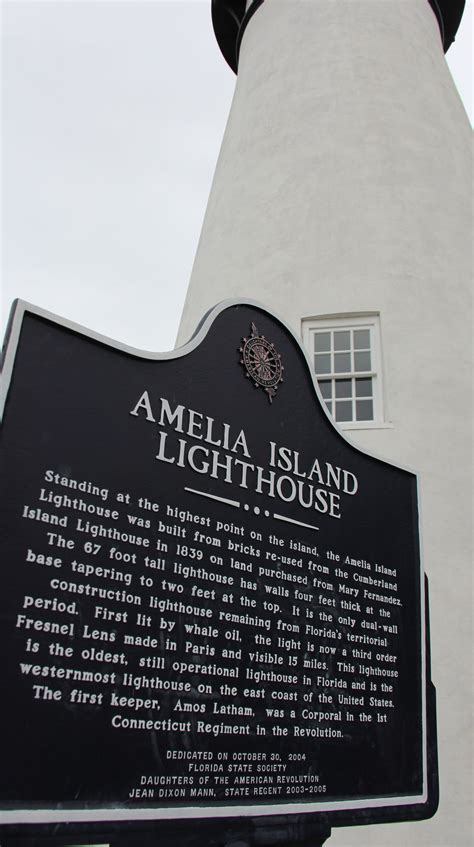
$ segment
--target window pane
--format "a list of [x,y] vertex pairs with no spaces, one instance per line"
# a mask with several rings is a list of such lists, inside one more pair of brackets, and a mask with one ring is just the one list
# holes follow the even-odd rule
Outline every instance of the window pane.
[[326,402],[326,406],[330,414],[332,415],[332,403],[330,402]]
[[321,391],[322,397],[327,400],[327,399],[331,399],[331,380],[321,380],[317,382]]
[[334,369],[336,373],[345,373],[351,371],[351,357],[350,353],[336,353],[334,356]]
[[357,421],[364,421],[373,420],[373,404],[372,400],[356,400],[356,417]]
[[335,392],[336,398],[352,398],[352,379],[345,379],[343,380],[335,380]]
[[357,350],[370,350],[370,330],[354,330],[354,348]]
[[372,378],[360,378],[355,380],[356,397],[373,397],[372,384]]
[[316,374],[325,374],[330,373],[331,367],[331,358],[330,354],[316,354],[314,358],[315,358],[315,370]]
[[330,332],[323,332],[321,333],[315,333],[314,338],[314,353],[325,352],[330,351],[331,347],[330,338]]
[[352,419],[352,401],[339,401],[335,403],[336,407],[336,421],[340,422],[351,421]]
[[347,351],[351,349],[350,340],[350,331],[349,330],[345,331],[334,331],[334,349],[338,351]]
[[370,352],[355,352],[354,355],[354,365],[355,371],[359,372],[364,371],[371,371],[371,357]]

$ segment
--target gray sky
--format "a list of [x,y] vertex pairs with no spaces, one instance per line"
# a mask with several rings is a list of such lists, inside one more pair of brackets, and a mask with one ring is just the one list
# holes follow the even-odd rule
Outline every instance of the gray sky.
[[[136,348],[158,351],[173,347],[215,165],[236,79],[222,58],[215,41],[210,18],[211,0],[61,0],[57,2],[2,0],[2,328],[14,298],[19,297]],[[447,57],[468,113],[472,114],[472,34],[473,0],[468,0],[460,32]]]

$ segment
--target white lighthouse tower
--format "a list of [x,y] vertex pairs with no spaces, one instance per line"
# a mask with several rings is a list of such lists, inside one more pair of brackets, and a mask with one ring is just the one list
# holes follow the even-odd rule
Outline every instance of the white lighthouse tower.
[[362,448],[420,472],[424,561],[430,584],[432,677],[437,689],[440,784],[440,810],[430,822],[332,830],[331,845],[466,847],[471,843],[471,537],[471,337],[470,314],[471,266],[471,130],[442,54],[454,40],[465,0],[249,0],[213,0],[213,23],[221,51],[237,73],[236,90],[217,168],[180,327],[179,343],[186,341],[207,309],[224,298],[256,299],[283,317],[304,340],[329,409],[345,435]]

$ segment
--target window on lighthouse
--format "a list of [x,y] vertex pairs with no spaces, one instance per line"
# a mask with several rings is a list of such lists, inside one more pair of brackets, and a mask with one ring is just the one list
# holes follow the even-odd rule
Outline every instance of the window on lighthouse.
[[378,315],[341,318],[312,319],[303,321],[304,338],[323,399],[332,417],[344,428],[353,428],[374,425],[383,421],[381,383],[380,330]]

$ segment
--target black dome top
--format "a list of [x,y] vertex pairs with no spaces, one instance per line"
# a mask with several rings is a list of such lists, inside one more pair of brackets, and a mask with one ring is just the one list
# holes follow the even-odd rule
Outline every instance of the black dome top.
[[[232,69],[237,73],[239,49],[242,36],[248,21],[265,0],[253,0],[246,13],[246,0],[212,0],[212,20],[216,37],[224,57]],[[465,4],[465,0],[428,0],[437,18],[440,29],[444,49],[446,53],[453,42],[463,14]]]

